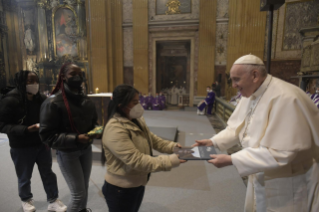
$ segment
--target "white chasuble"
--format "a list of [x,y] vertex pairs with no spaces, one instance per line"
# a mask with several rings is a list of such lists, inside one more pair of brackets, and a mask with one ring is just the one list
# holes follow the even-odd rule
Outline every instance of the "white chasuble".
[[295,212],[319,212],[319,111],[308,96],[300,88],[269,75],[256,92],[249,98],[242,98],[227,123],[227,128],[216,135],[212,139],[214,145],[221,150],[225,150],[239,143],[243,146],[243,150],[232,155],[232,161],[241,176],[249,176],[246,196],[245,209],[246,212]]

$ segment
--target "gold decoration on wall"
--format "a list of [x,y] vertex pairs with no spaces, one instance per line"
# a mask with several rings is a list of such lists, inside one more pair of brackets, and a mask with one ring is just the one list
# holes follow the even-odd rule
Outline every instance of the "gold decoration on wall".
[[224,47],[221,45],[220,44],[217,48],[217,52],[220,54],[224,53]]
[[181,7],[181,4],[179,0],[169,0],[166,5],[168,7],[168,11],[166,11],[166,15],[179,14],[181,14],[181,12],[179,8],[180,5]]

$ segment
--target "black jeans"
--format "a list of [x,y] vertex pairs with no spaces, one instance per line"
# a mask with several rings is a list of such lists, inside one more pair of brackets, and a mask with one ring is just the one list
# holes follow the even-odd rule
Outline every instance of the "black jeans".
[[47,201],[52,202],[58,198],[58,194],[57,179],[55,174],[52,170],[52,162],[51,149],[42,144],[42,145],[37,147],[21,148],[11,148],[10,153],[15,166],[16,173],[18,178],[19,195],[22,201],[26,201],[34,197],[31,192],[31,180],[33,169],[36,162],[38,168],[47,197]]
[[133,188],[123,188],[116,186],[112,185],[105,181],[102,191],[106,200],[109,210],[109,212],[138,212],[139,209],[143,199],[145,188],[145,186],[141,186]]

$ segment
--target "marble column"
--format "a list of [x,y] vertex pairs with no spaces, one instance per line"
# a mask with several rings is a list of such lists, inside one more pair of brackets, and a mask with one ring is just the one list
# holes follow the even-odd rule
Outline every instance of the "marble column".
[[133,4],[133,46],[134,78],[134,87],[142,93],[148,93],[149,91],[148,87],[149,85],[148,61],[148,41],[149,43],[148,36],[148,1],[144,0],[137,0],[132,2]]
[[39,49],[37,57],[37,61],[40,62],[45,60],[48,59],[49,56],[48,45],[47,27],[46,22],[46,10],[45,12],[46,2],[43,0],[38,0],[37,3],[37,23],[39,42]]
[[22,69],[22,61],[20,45],[19,32],[18,15],[17,17],[18,10],[18,6],[15,1],[12,1],[6,0],[2,2],[3,4],[3,16],[5,17],[5,21],[7,28],[7,33],[3,42],[6,46],[5,55],[4,55],[6,63],[6,71],[8,78],[13,77],[15,73]]
[[200,0],[200,7],[199,40],[199,48],[198,71],[198,79],[197,90],[197,96],[206,96],[206,87],[211,85],[215,80],[215,54],[216,32],[216,27],[217,5],[217,0]]
[[81,36],[78,41],[79,43],[79,56],[81,59],[82,60],[87,60],[88,55],[87,54],[87,42],[86,35],[87,37],[86,30],[86,17],[85,4],[86,3],[81,0],[77,0],[76,3],[75,9],[78,17],[79,29],[79,35]]

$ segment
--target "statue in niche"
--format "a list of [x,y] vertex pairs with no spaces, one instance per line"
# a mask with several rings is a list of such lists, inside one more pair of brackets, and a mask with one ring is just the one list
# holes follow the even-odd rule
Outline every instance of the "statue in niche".
[[31,55],[34,50],[36,46],[35,43],[35,38],[34,34],[31,29],[29,25],[27,29],[25,32],[24,43],[26,47],[26,49],[30,51],[31,53]]
[[37,65],[34,59],[33,58],[29,58],[27,61],[27,68],[28,70],[36,72],[37,70],[37,66],[36,68]]
[[59,0],[51,0],[50,4],[52,8],[56,7],[60,5]]

